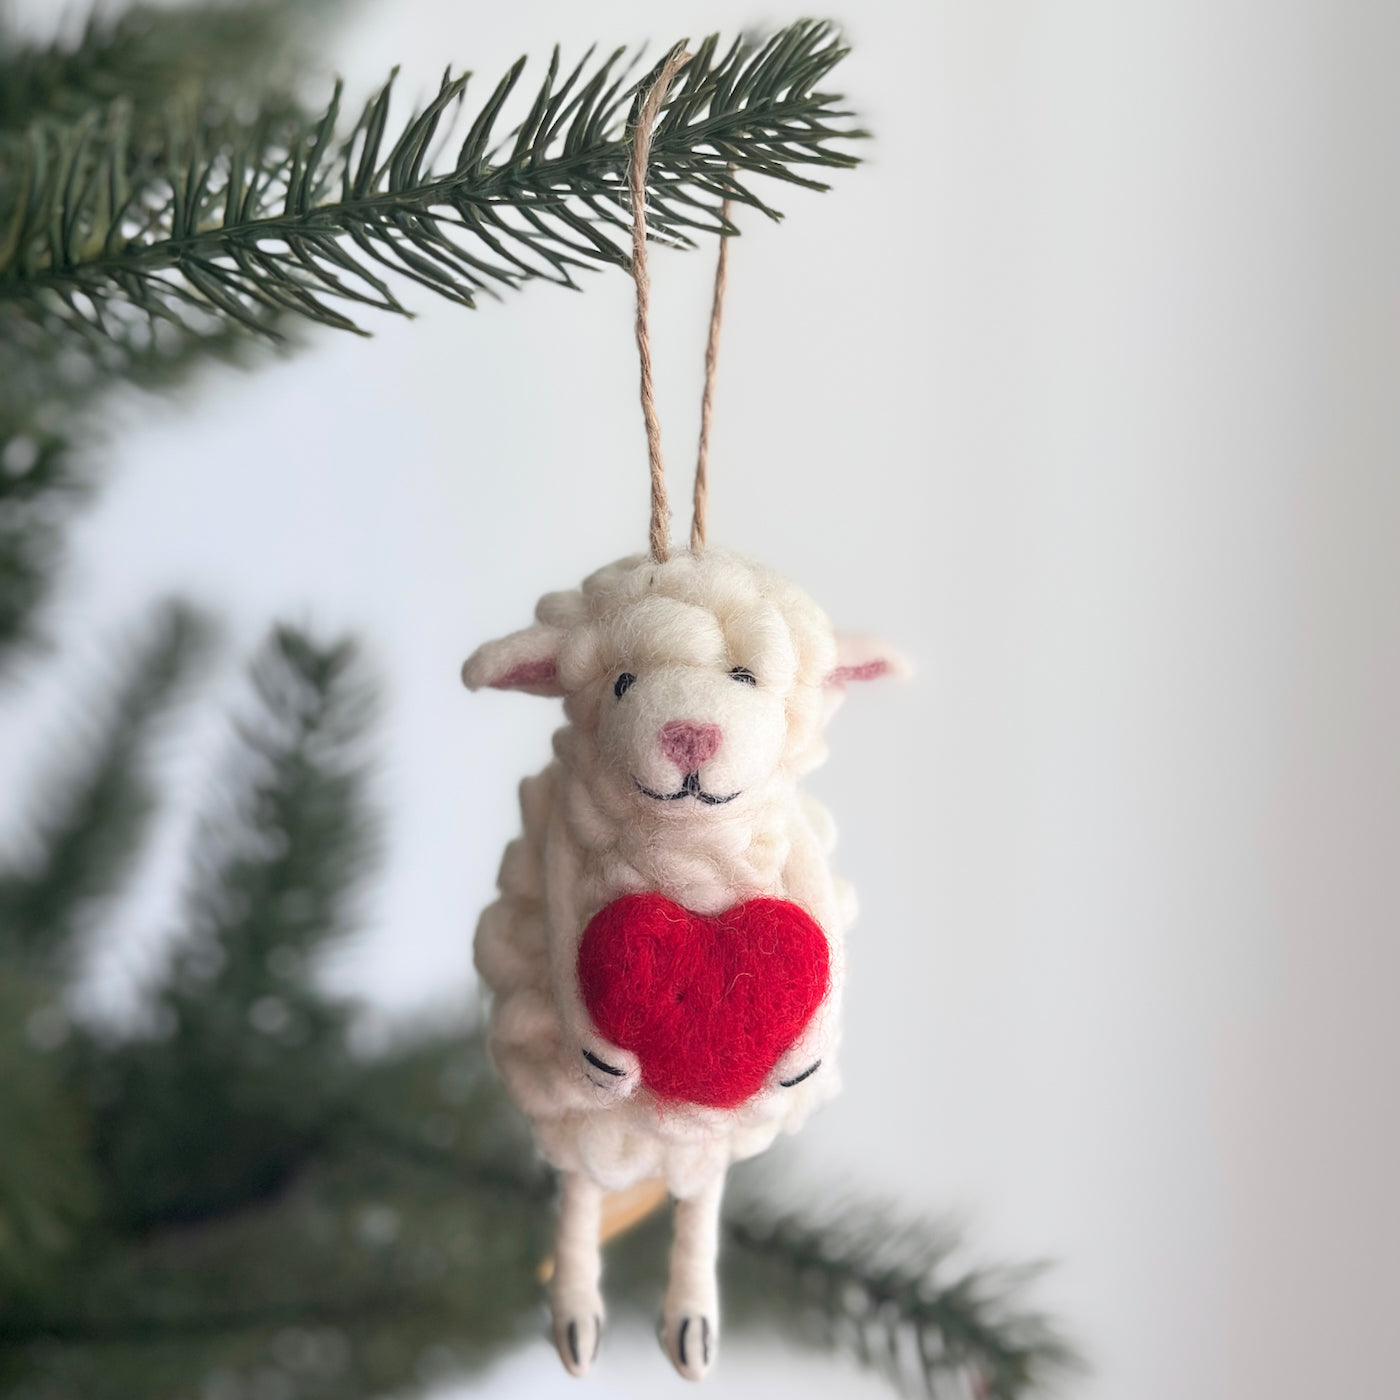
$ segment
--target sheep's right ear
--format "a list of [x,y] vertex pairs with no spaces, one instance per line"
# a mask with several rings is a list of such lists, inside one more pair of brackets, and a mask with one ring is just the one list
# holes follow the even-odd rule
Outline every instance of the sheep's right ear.
[[850,682],[873,680],[883,677],[908,678],[912,673],[912,666],[896,649],[879,639],[861,634],[837,633],[837,665],[826,677],[826,687],[841,690]]
[[558,697],[565,693],[558,679],[557,660],[564,633],[560,628],[538,624],[483,645],[464,663],[461,674],[464,684],[473,691],[483,688],[520,691],[541,696]]

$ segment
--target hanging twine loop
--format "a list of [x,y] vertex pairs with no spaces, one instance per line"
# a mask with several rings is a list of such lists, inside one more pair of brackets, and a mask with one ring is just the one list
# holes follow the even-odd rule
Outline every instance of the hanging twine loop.
[[[659,418],[656,407],[649,323],[650,289],[646,236],[646,187],[653,128],[672,81],[692,55],[678,51],[667,60],[642,103],[634,126],[629,174],[632,209],[632,272],[636,288],[636,336],[640,365],[640,395],[648,446],[651,509],[649,538],[651,557],[659,563],[670,558],[670,509],[666,485]],[[705,375],[694,487],[690,550],[699,554],[705,546],[708,497],[708,463],[717,365],[727,280],[728,235],[721,229],[705,361]],[[721,225],[729,227],[731,200],[726,196],[720,208]]]
[[640,394],[647,439],[651,490],[650,551],[656,562],[665,562],[670,556],[670,509],[667,495],[659,418],[656,410],[649,325],[650,291],[646,238],[646,183],[654,124],[672,81],[692,55],[678,51],[666,61],[641,106],[634,129],[629,176],[632,206],[632,272],[636,287],[636,337],[640,362]]
[[[710,321],[705,356],[705,375],[701,411],[701,420],[693,494],[693,505],[690,544],[692,553],[700,553],[705,546],[708,497],[708,463],[716,374],[725,295],[727,287],[729,237],[722,231],[720,235]],[[726,225],[730,222],[731,200],[726,197],[722,204],[720,214],[722,223]]]

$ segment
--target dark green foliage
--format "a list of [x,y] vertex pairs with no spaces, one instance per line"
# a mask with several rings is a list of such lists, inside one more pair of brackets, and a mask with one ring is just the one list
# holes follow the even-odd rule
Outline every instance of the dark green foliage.
[[[466,127],[451,163],[439,163],[469,78],[445,76],[438,95],[388,142],[391,83],[369,102],[347,136],[339,130],[340,90],[320,116],[304,117],[286,103],[268,105],[249,123],[231,122],[224,109],[171,110],[163,141],[155,148],[139,139],[125,104],[31,125],[11,142],[0,172],[0,209],[12,212],[0,235],[0,311],[79,342],[125,344],[139,326],[212,314],[259,332],[283,312],[354,330],[339,301],[402,311],[385,269],[470,306],[478,293],[542,277],[572,286],[574,269],[599,262],[626,265],[628,117],[651,74],[636,79],[620,50],[590,67],[590,56],[561,77],[558,51],[522,122],[502,135],[502,114],[525,63],[513,66]],[[744,177],[760,175],[821,189],[801,168],[855,164],[837,143],[858,136],[836,99],[816,88],[846,51],[828,25],[803,21],[756,45],[738,40],[722,53],[714,35],[701,43],[660,116],[652,149],[653,232],[684,243],[690,230],[720,231],[724,197],[771,212]]]
[[[720,1262],[726,1330],[782,1333],[799,1344],[841,1353],[860,1367],[880,1373],[898,1394],[941,1400],[1010,1400],[1046,1392],[1082,1365],[1057,1328],[1023,1302],[1026,1288],[1036,1271],[957,1273],[949,1262],[960,1241],[954,1232],[853,1200],[799,1214],[776,1212],[771,1201],[790,1194],[790,1183],[770,1160],[732,1169]],[[654,1316],[669,1243],[669,1220],[662,1214],[611,1247],[607,1290],[612,1310]]]
[[89,1153],[87,1108],[71,1088],[68,1048],[71,1032],[59,989],[51,981],[25,974],[11,955],[0,954],[0,1155],[0,1318],[17,1297],[61,1283],[83,1235],[93,1226],[99,1186]]
[[158,610],[123,666],[125,676],[90,678],[91,693],[64,721],[61,742],[68,759],[44,774],[34,800],[27,847],[0,869],[0,1184],[0,1312],[7,1296],[47,1284],[78,1247],[94,1216],[98,1193],[87,1102],[74,1088],[78,1049],[65,1002],[78,936],[126,881],[138,856],[156,802],[146,771],[154,734],[207,647],[209,626],[186,605],[171,603]]
[[229,1393],[274,1393],[348,1400],[419,1389],[445,1373],[470,1369],[536,1330],[540,1296],[534,1272],[549,1243],[548,1184],[533,1166],[517,1120],[490,1073],[479,1037],[462,1034],[422,1042],[409,1054],[345,1068],[365,1079],[356,1097],[368,1103],[389,1086],[419,1107],[413,1114],[399,1110],[404,1136],[347,1123],[317,1151],[307,1151],[282,1191],[250,1196],[197,1224],[166,1225],[95,1248],[59,1287],[0,1310],[0,1395],[88,1400],[174,1400],[220,1381]]
[[59,771],[46,773],[32,805],[30,846],[11,867],[0,868],[0,956],[32,972],[52,974],[55,961],[69,952],[82,915],[120,890],[139,851],[156,800],[145,775],[145,759],[154,730],[204,650],[208,639],[208,625],[185,604],[169,604],[159,611],[129,666],[129,676],[105,694],[106,677],[93,677],[81,704],[82,715],[108,713],[104,726],[94,735],[91,722],[78,713],[63,717],[64,732],[58,738],[68,757]]
[[213,1375],[285,1373],[305,1395],[371,1396],[444,1366],[475,1362],[510,1342],[536,1306],[534,1270],[545,1247],[550,1186],[489,1069],[480,1038],[464,1031],[427,1036],[368,1060],[347,1048],[350,1007],[326,995],[314,977],[318,956],[350,929],[358,883],[373,863],[372,828],[363,794],[371,694],[349,644],[322,645],[286,627],[275,631],[251,667],[255,701],[241,717],[227,770],[196,840],[185,930],[151,1001],[156,1034],[117,1041],[66,1022],[51,983],[20,988],[0,954],[0,1084],[0,1124],[21,1146],[0,1159],[0,1394],[110,1396],[115,1400],[184,1395]]
[[1026,1308],[1020,1299],[1038,1270],[953,1272],[948,1261],[959,1243],[955,1234],[857,1204],[845,1208],[772,1218],[771,1211],[751,1206],[730,1218],[728,1233],[731,1246],[726,1277],[735,1310],[755,1322],[784,1324],[793,1336],[846,1352],[863,1366],[879,1370],[902,1394],[1010,1400],[1040,1390],[1080,1368],[1075,1352],[1045,1316]]
[[301,634],[281,628],[252,666],[258,709],[241,724],[233,775],[197,836],[184,936],[155,1010],[160,1039],[133,1041],[101,1059],[96,1145],[113,1213],[130,1228],[205,1217],[273,1193],[325,1138],[351,1083],[345,1040],[348,1008],[327,1000],[314,983],[317,956],[349,929],[372,838],[363,809],[363,735],[370,703],[347,643],[321,648]]
[[[0,247],[5,247],[22,211],[17,202],[24,191],[31,129],[50,133],[107,121],[118,110],[132,146],[131,160],[151,160],[164,146],[172,113],[200,108],[210,125],[228,124],[230,107],[259,100],[273,109],[288,103],[268,86],[296,69],[292,57],[309,13],[331,8],[333,0],[270,0],[172,11],[138,6],[115,19],[93,18],[76,44],[27,45],[7,29],[0,14]],[[115,326],[109,336],[74,335],[61,316],[15,314],[13,307],[0,310],[0,666],[23,656],[37,638],[36,616],[61,558],[62,527],[92,473],[77,464],[87,436],[77,415],[117,381],[155,388],[173,385],[210,358],[247,361],[249,348],[244,330],[213,317]]]
[[21,130],[37,117],[79,118],[96,108],[120,100],[134,113],[139,124],[159,123],[172,96],[181,93],[225,98],[255,77],[260,87],[277,78],[290,79],[294,70],[286,61],[311,10],[330,8],[328,0],[226,0],[222,3],[171,11],[138,4],[115,16],[109,12],[92,15],[75,41],[30,45],[8,30],[0,12],[0,130]]
[[88,425],[89,409],[118,384],[167,393],[211,361],[243,367],[267,357],[265,342],[252,342],[242,330],[216,323],[183,329],[164,324],[121,345],[106,345],[99,357],[77,355],[23,321],[11,323],[0,337],[0,676],[33,653],[41,637],[38,612],[62,558],[63,531],[76,505],[99,477],[92,460],[95,432]]
[[60,511],[79,490],[66,440],[56,432],[0,432],[0,659],[29,634],[32,619],[52,579],[61,544]]

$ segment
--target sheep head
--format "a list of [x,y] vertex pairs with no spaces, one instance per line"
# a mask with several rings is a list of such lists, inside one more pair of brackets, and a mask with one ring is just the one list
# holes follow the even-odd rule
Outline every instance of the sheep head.
[[547,594],[538,602],[535,625],[480,647],[462,667],[465,685],[564,697],[567,718],[584,739],[590,782],[607,785],[614,802],[686,822],[720,812],[781,777],[794,778],[819,763],[826,753],[820,732],[850,682],[907,671],[896,652],[868,639],[839,638],[822,610],[799,588],[759,564],[722,550],[677,554],[662,564],[642,555],[625,558],[592,574],[578,590]]

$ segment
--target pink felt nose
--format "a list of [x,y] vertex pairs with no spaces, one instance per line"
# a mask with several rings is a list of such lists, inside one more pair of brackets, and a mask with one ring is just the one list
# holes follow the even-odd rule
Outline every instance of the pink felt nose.
[[698,771],[701,765],[717,752],[721,744],[722,732],[719,725],[674,721],[663,726],[658,734],[661,750],[687,775]]

